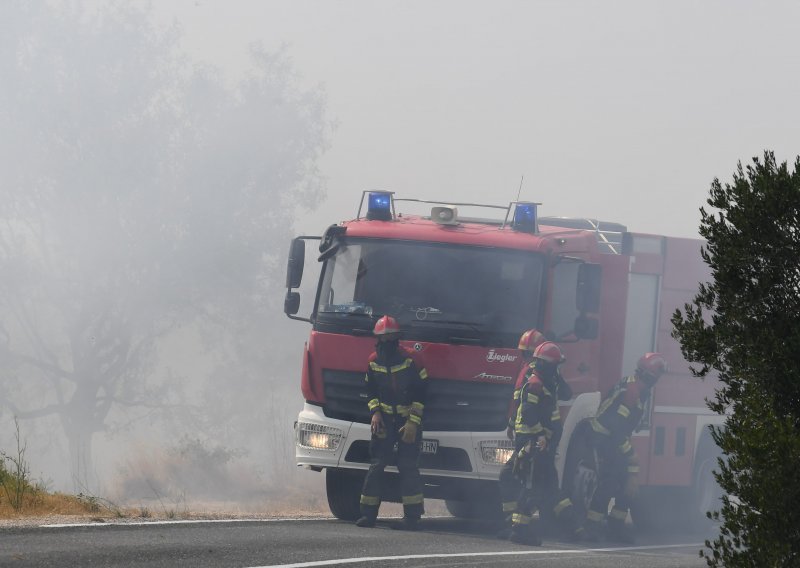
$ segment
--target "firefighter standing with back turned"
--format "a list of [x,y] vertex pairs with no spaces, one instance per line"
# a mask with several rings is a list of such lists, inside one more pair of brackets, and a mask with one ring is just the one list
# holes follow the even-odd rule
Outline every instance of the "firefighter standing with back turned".
[[371,416],[370,467],[365,479],[360,500],[361,517],[355,523],[360,527],[374,527],[380,503],[385,468],[395,456],[399,474],[404,515],[403,519],[392,527],[401,530],[417,530],[420,516],[424,513],[423,488],[418,466],[422,428],[421,424],[424,408],[427,379],[425,368],[418,369],[410,352],[399,345],[400,327],[392,316],[383,316],[375,323],[374,334],[378,339],[375,352],[370,355],[365,379],[369,395],[368,405]]
[[[641,421],[646,404],[650,397],[652,388],[662,374],[666,372],[666,361],[660,353],[647,353],[639,359],[633,376],[624,378],[612,388],[601,403],[596,416],[591,420],[593,444],[598,458],[598,485],[588,509],[585,530],[590,541],[599,538],[605,520],[607,530],[606,535],[609,539],[624,542],[633,542],[633,536],[626,530],[625,523],[632,502],[638,491],[639,464],[630,437]],[[615,502],[609,514],[608,505],[613,497]]]
[[514,453],[502,469],[499,480],[504,513],[511,515],[511,524],[508,539],[516,543],[534,545],[541,545],[541,539],[531,525],[534,512],[544,501],[548,483],[548,448],[554,432],[553,417],[558,413],[557,398],[557,369],[563,358],[560,348],[554,343],[546,341],[537,346],[533,353],[531,364],[524,370],[526,380],[519,392],[519,404],[513,418],[514,442]]

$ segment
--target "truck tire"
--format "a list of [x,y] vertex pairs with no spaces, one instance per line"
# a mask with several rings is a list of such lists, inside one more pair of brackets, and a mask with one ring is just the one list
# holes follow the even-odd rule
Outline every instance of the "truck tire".
[[631,509],[631,516],[638,530],[645,533],[654,532],[695,530],[704,531],[712,527],[713,521],[707,518],[706,512],[721,509],[721,498],[723,494],[711,471],[717,469],[717,458],[722,454],[710,438],[701,441],[696,458],[691,486],[681,489],[659,488],[643,489],[641,493]]
[[328,468],[326,472],[326,491],[329,508],[334,517],[347,521],[356,521],[360,515],[360,495],[365,475],[363,472]]
[[689,502],[689,492],[685,489],[656,487],[654,488],[642,488],[630,508],[630,514],[635,530],[641,534],[656,534],[679,531],[688,526],[692,516],[688,511],[690,507]]
[[445,505],[448,512],[454,517],[461,519],[472,519],[472,510],[471,503],[464,501],[449,500],[445,500]]
[[477,520],[498,520],[502,519],[502,507],[499,502],[485,499],[477,500],[449,500],[445,500],[445,505],[448,511],[452,516],[460,519]]

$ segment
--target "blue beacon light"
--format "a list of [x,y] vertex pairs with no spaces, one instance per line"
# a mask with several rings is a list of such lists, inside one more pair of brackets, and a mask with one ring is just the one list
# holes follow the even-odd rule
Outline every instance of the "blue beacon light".
[[537,233],[537,203],[530,203],[524,202],[522,203],[517,203],[515,207],[513,221],[513,227],[515,230],[532,233]]
[[392,220],[391,201],[391,192],[370,192],[368,196],[367,220]]

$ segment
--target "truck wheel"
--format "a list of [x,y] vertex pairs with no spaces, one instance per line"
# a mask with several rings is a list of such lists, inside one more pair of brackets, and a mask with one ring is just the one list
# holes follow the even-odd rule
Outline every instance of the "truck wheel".
[[445,504],[448,511],[452,516],[460,519],[477,520],[498,520],[502,518],[502,507],[498,501],[485,500],[456,501],[458,500],[445,500]]
[[706,512],[721,509],[721,498],[723,493],[713,476],[712,471],[717,468],[717,458],[720,454],[716,446],[702,444],[695,465],[692,486],[680,489],[658,488],[643,489],[631,509],[631,515],[637,530],[646,533],[656,531],[660,532],[693,530],[702,531],[708,530],[713,522],[706,517]]
[[471,503],[465,501],[445,500],[446,510],[454,517],[462,519],[472,519],[472,512]]
[[576,518],[581,519],[585,517],[597,486],[597,461],[588,433],[589,422],[579,424],[569,444],[562,482],[562,489],[572,500],[575,512]]
[[356,521],[360,515],[360,495],[365,475],[363,472],[327,468],[326,473],[326,492],[330,511],[338,519],[349,521]]

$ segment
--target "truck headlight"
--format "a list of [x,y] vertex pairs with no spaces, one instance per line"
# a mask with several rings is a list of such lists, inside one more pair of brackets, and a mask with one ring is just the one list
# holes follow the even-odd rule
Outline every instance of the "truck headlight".
[[513,452],[513,445],[512,440],[487,440],[480,442],[481,457],[483,462],[486,464],[503,465],[509,460]]
[[334,427],[312,423],[298,422],[296,428],[296,442],[298,446],[311,449],[335,451],[342,440],[342,430]]

